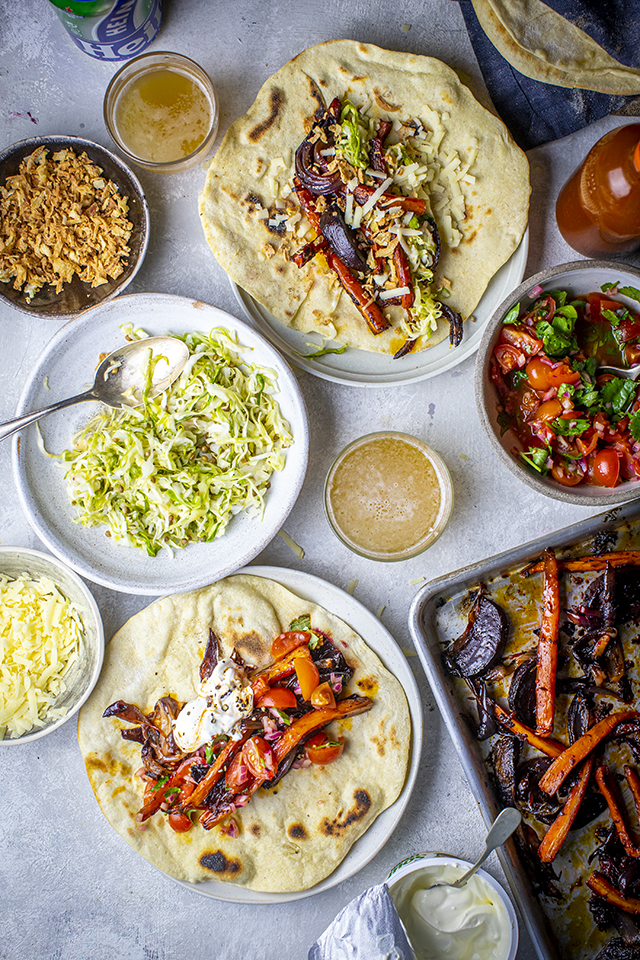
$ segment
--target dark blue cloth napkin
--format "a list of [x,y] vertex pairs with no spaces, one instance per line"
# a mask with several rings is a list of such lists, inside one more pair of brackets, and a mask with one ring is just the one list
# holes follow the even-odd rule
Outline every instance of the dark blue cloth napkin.
[[[520,147],[527,150],[543,143],[563,137],[605,116],[620,110],[634,96],[616,96],[580,89],[571,89],[530,79],[511,67],[489,40],[479,23],[470,0],[459,0],[471,42],[491,97],[496,109]],[[572,22],[598,43],[614,58],[629,66],[640,67],[640,0],[545,0],[547,5]]]

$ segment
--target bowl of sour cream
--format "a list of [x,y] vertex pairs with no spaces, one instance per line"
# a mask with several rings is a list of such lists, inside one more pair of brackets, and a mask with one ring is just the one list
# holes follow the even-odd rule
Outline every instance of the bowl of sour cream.
[[481,868],[462,888],[435,885],[455,882],[471,867],[471,863],[451,856],[427,853],[413,856],[399,863],[390,873],[387,882],[390,894],[418,960],[515,960],[519,940],[516,914],[510,899],[497,881]]

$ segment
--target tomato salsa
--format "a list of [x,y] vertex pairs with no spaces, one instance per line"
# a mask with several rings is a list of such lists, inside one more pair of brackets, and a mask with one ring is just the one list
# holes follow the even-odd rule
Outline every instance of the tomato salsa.
[[562,485],[573,486],[581,483],[612,487],[640,477],[640,387],[632,380],[601,369],[609,365],[624,369],[640,362],[640,315],[614,297],[619,294],[640,302],[640,290],[615,283],[604,283],[600,291],[573,298],[567,291],[555,290],[543,293],[540,287],[528,295],[537,297],[526,309],[517,303],[504,317],[499,339],[490,358],[490,376],[499,397],[498,422],[503,434],[510,429],[523,447],[514,453],[540,475],[549,475]]

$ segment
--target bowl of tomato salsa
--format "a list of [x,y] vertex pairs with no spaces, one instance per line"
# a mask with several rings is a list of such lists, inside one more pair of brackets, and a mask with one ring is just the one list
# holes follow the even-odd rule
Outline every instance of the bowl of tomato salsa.
[[640,363],[640,269],[613,261],[584,260],[559,265],[525,280],[500,306],[487,325],[477,356],[475,378],[476,400],[480,419],[499,460],[526,484],[546,496],[582,505],[613,504],[640,496],[640,380],[636,382],[633,368]]

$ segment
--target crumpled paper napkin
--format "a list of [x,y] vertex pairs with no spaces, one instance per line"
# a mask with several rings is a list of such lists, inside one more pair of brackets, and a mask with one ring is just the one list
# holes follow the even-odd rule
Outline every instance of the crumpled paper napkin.
[[349,903],[337,916],[309,951],[308,960],[412,960],[416,959],[388,890],[388,884],[384,883],[370,888]]

